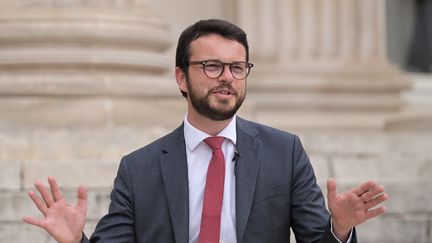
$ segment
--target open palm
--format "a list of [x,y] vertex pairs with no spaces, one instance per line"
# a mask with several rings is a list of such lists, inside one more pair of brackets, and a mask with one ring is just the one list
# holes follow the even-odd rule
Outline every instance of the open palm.
[[85,188],[81,186],[78,190],[78,198],[76,207],[68,204],[63,197],[56,181],[54,177],[48,177],[48,181],[51,189],[51,193],[47,190],[39,180],[34,184],[40,193],[40,197],[34,192],[29,192],[29,196],[44,216],[43,220],[27,216],[23,218],[25,222],[45,229],[54,239],[60,243],[69,243],[80,242],[86,218],[87,204],[87,192]]
[[369,219],[385,213],[385,207],[373,208],[377,205],[387,200],[388,196],[384,192],[384,188],[382,185],[378,185],[372,181],[367,182],[346,192],[338,194],[336,192],[336,183],[333,179],[329,179],[327,183],[328,196],[328,206],[332,216],[332,221],[336,231],[349,232],[352,227],[361,224]]

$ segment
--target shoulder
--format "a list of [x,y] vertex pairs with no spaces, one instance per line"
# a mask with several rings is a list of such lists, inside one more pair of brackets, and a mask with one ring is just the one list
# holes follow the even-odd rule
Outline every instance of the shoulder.
[[136,160],[142,161],[145,157],[145,161],[154,159],[152,160],[158,159],[164,153],[170,150],[179,146],[184,146],[183,124],[171,132],[164,136],[124,156],[124,159],[127,159],[129,161],[138,161]]
[[272,127],[251,121],[238,117],[237,118],[237,122],[238,130],[241,130],[250,135],[255,137],[262,138],[282,139],[285,140],[293,140],[298,139],[298,136],[292,133],[285,131]]
[[244,139],[245,136],[251,136],[253,140],[261,144],[265,151],[269,151],[273,153],[282,154],[291,153],[296,154],[300,154],[304,152],[304,149],[299,137],[295,134],[275,128],[269,126],[246,120],[242,118],[238,117],[237,120],[238,139]]

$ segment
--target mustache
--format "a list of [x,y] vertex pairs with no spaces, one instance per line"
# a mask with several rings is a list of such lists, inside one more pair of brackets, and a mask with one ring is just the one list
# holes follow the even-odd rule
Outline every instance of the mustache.
[[238,92],[229,84],[223,84],[221,85],[220,85],[209,90],[210,93],[222,91],[228,91],[232,94],[236,96],[238,96]]

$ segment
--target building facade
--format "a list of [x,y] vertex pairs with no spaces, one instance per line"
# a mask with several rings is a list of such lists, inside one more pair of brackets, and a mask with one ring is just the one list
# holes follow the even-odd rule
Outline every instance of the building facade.
[[67,197],[74,203],[77,187],[82,184],[89,188],[88,219],[85,231],[90,234],[99,218],[107,211],[109,196],[120,158],[124,155],[154,140],[178,126],[184,117],[186,104],[177,87],[174,76],[174,51],[178,36],[183,29],[199,19],[221,18],[233,21],[246,30],[250,42],[251,60],[255,65],[248,81],[248,96],[239,114],[243,117],[299,134],[311,158],[319,182],[325,194],[325,182],[328,177],[336,178],[342,191],[370,179],[383,183],[390,197],[385,215],[358,227],[358,234],[362,242],[425,242],[432,243],[432,157],[430,150],[432,143],[432,82],[428,74],[414,74],[403,70],[403,53],[398,47],[408,48],[410,27],[405,28],[403,37],[394,37],[399,29],[394,27],[401,1],[367,0],[236,0],[201,1],[137,0],[35,0],[30,1],[0,0],[0,242],[54,242],[44,231],[22,223],[22,216],[39,214],[27,195],[36,179],[44,179],[49,175],[56,176]]

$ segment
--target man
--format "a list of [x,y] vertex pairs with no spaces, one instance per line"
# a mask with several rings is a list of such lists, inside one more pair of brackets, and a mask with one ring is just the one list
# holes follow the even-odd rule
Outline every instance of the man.
[[[373,208],[387,199],[382,186],[370,181],[342,194],[336,194],[336,181],[328,180],[328,201],[331,217],[325,207],[323,196],[319,188],[310,162],[297,136],[239,118],[235,114],[245,98],[247,77],[253,65],[249,62],[249,51],[245,33],[238,27],[225,21],[212,19],[198,22],[186,29],[180,36],[177,49],[175,74],[179,88],[187,100],[188,110],[182,125],[166,136],[124,157],[121,162],[111,195],[111,202],[108,214],[100,220],[89,242],[177,242],[181,243],[228,242],[289,242],[291,227],[298,242],[357,242],[353,227],[385,212],[385,207]],[[47,191],[41,182],[35,183],[41,197],[32,192],[28,194],[46,218],[40,219],[25,217],[25,222],[44,228],[60,243],[88,241],[83,232],[86,210],[86,191],[84,187],[79,187],[77,207],[70,207],[65,201],[54,178],[48,177],[51,192]]]

